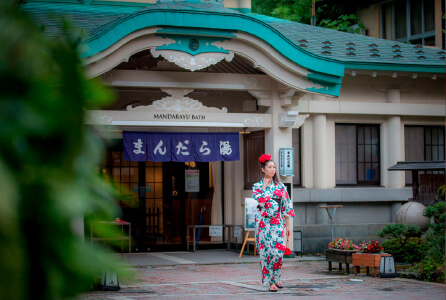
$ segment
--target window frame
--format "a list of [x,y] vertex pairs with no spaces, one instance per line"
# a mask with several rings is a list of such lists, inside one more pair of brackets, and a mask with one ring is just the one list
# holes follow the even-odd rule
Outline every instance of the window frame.
[[[421,33],[412,35],[411,30],[411,9],[410,0],[406,0],[406,36],[401,38],[396,38],[396,16],[395,3],[398,1],[394,1],[390,3],[385,3],[392,6],[392,23],[391,21],[392,28],[392,38],[386,40],[392,40],[405,43],[421,39],[422,42],[421,45],[425,46],[425,39],[434,37],[434,41],[436,37],[436,29],[425,31],[424,14],[424,0],[418,0],[421,1]],[[383,3],[380,7],[380,38],[384,38],[384,9],[385,5]]]
[[[436,129],[442,128],[443,130],[443,138],[445,137],[446,133],[446,129],[444,126],[438,125],[406,125],[405,123],[404,128],[404,135],[406,131],[406,128],[414,128],[419,127],[417,128],[422,128],[423,132],[423,161],[428,161],[426,160],[427,156],[426,137],[426,129],[431,128],[429,129],[438,128]],[[442,174],[439,172],[444,172],[442,171],[419,171],[419,175],[424,174]],[[446,160],[446,144],[443,144],[444,149],[445,148],[443,152],[444,156],[445,157],[441,160]],[[407,182],[405,178],[405,186],[412,186],[412,182]],[[405,154],[406,152],[406,147],[404,150]],[[405,161],[407,161],[407,157],[405,157]],[[409,172],[411,171],[407,171],[404,173]]]
[[[298,170],[295,169],[294,171],[295,175],[297,172],[299,175],[300,182],[298,184],[294,184],[294,176],[293,179],[293,188],[296,187],[302,187],[302,132],[301,127],[297,128],[293,128],[292,131],[298,131],[299,145],[299,155],[298,157],[299,161],[298,166]],[[295,150],[293,146],[294,152],[295,154],[296,152],[296,148]],[[292,145],[294,145],[293,141],[292,140]],[[293,157],[296,158],[296,155]]]
[[[381,186],[381,182],[382,178],[381,173],[381,162],[382,164],[381,155],[381,124],[375,124],[353,123],[335,123],[335,126],[344,125],[351,126],[355,126],[355,135],[356,141],[355,148],[356,154],[355,152],[356,158],[356,184],[350,183],[338,183],[335,176],[335,187],[362,186]],[[358,127],[373,127],[377,128],[377,136],[378,140],[376,146],[377,144],[377,152],[378,160],[377,165],[378,163],[377,175],[379,179],[375,180],[359,180],[359,176],[358,145],[359,147],[358,140],[359,142],[358,134]],[[336,142],[336,134],[335,136],[335,144]],[[374,162],[369,162],[372,164]]]

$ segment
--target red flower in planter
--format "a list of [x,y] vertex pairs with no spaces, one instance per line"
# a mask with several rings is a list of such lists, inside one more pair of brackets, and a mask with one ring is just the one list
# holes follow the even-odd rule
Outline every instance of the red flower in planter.
[[359,246],[360,252],[365,253],[378,253],[384,250],[384,249],[381,245],[380,246],[378,241],[371,240],[373,241],[365,242],[361,243]]

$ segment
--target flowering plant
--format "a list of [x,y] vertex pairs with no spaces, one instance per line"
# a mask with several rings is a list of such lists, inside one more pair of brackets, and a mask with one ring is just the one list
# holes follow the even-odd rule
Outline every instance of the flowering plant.
[[337,238],[339,239],[336,239],[332,242],[329,243],[329,248],[331,249],[350,250],[357,250],[359,247],[352,242],[351,240],[341,238]]
[[359,251],[362,253],[379,253],[383,251],[384,249],[381,245],[380,246],[378,241],[371,240],[373,241],[365,242],[363,240],[363,242],[359,244]]
[[259,159],[260,164],[261,163],[264,163],[269,160],[271,160],[271,155],[266,154],[262,154]]

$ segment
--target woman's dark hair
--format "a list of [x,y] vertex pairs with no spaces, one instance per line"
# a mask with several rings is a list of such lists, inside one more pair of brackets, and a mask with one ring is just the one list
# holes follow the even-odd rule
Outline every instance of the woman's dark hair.
[[[275,185],[278,185],[280,182],[279,178],[277,174],[277,169],[275,174],[274,174],[273,178],[272,178]],[[271,162],[275,164],[276,163],[272,160],[268,160],[263,163],[260,163],[262,169],[264,169],[269,162]]]

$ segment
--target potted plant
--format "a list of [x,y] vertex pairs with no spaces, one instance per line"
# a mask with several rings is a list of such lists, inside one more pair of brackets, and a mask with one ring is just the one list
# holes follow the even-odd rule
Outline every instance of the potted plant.
[[373,240],[368,242],[363,242],[359,244],[359,253],[354,253],[352,256],[352,261],[355,271],[356,276],[360,271],[360,266],[366,267],[366,273],[368,276],[370,267],[374,268],[374,277],[378,276],[377,275],[377,271],[380,265],[381,257],[384,256],[390,256],[390,254],[383,253],[384,249],[381,245],[380,246],[378,241]]
[[332,271],[332,262],[336,262],[339,263],[339,270],[342,270],[342,263],[346,263],[346,270],[349,274],[349,266],[352,262],[352,254],[357,252],[358,248],[352,241],[344,238],[339,238],[329,243],[328,248],[325,252],[326,252],[326,259],[329,264],[329,271]]

